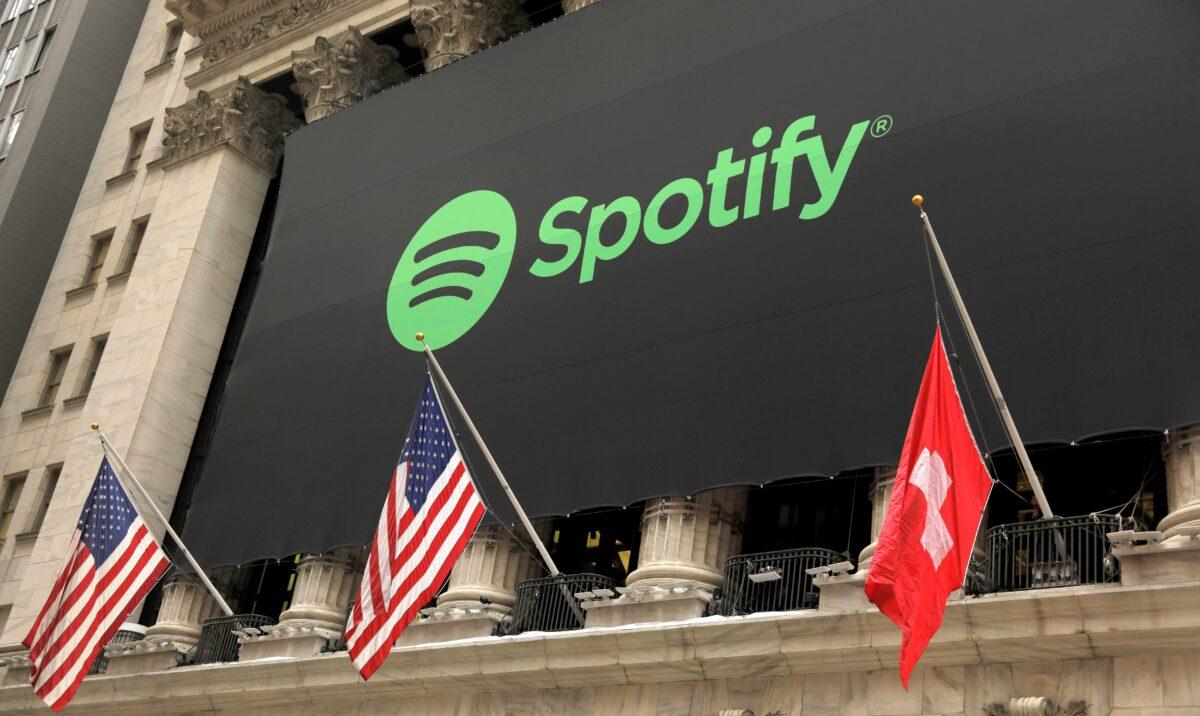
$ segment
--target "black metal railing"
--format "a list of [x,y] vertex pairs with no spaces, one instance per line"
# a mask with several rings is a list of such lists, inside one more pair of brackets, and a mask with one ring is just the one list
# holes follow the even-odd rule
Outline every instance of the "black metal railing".
[[1127,523],[1120,516],[1097,514],[1077,517],[1062,517],[1019,523],[998,525],[987,530],[984,561],[973,565],[977,577],[968,581],[968,590],[976,594],[1113,582],[1119,579],[1119,564],[1112,554],[1106,534],[1122,530]]
[[193,665],[237,661],[239,651],[238,632],[243,632],[247,628],[257,629],[275,623],[275,618],[254,614],[215,617],[204,621],[200,638],[188,663]]
[[768,611],[780,611],[813,608],[817,606],[820,591],[812,585],[813,578],[806,570],[843,561],[843,555],[832,550],[820,548],[800,548],[735,556],[727,561],[720,608],[723,615],[737,615]]
[[[133,629],[118,629],[108,643],[110,645],[123,644],[142,640],[144,637],[144,632]],[[88,671],[88,675],[102,674],[106,672],[108,662],[108,658],[103,648],[102,649]]]
[[517,634],[528,631],[561,631],[579,629],[584,626],[584,611],[574,594],[602,589],[613,590],[615,585],[613,579],[597,574],[561,574],[520,582],[517,586],[517,598],[511,614],[511,621],[502,631],[507,634]]

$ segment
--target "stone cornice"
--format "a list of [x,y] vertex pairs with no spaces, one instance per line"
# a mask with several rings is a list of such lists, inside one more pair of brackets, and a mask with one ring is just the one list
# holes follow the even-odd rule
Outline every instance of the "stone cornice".
[[284,98],[266,93],[254,86],[242,76],[223,92],[214,95],[201,90],[194,99],[180,106],[167,109],[164,124],[162,167],[168,168],[219,146],[227,145],[235,149],[269,173],[274,174],[282,148],[284,133],[299,126],[301,122],[288,112]]
[[[370,699],[379,701],[435,693],[595,686],[895,668],[900,632],[875,609],[843,613],[813,610],[551,633],[537,633],[395,648],[371,681],[363,684],[344,652],[303,659],[279,659],[183,668],[142,674],[89,677],[73,700],[71,708],[92,713],[160,713],[164,702],[179,711],[265,707],[293,707]],[[1013,593],[950,601],[944,623],[920,662],[925,667],[1166,653],[1192,650],[1200,638],[1200,582],[1140,587],[1098,585]],[[25,685],[0,688],[0,713],[44,712],[44,706]]]

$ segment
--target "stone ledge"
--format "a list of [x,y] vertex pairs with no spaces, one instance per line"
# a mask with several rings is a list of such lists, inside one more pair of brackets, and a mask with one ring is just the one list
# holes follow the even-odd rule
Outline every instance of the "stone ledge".
[[93,282],[69,290],[65,292],[66,299],[69,300],[89,294],[95,291],[97,284]]
[[[338,703],[339,699],[380,700],[422,695],[588,686],[613,686],[651,682],[890,669],[896,664],[901,635],[891,622],[873,609],[837,614],[808,610],[728,618],[709,617],[677,622],[469,639],[446,643],[395,648],[372,681],[363,683],[343,652],[312,657],[199,666],[128,675],[88,677],[72,703],[72,710],[93,713],[161,713],[165,704],[178,711],[263,707],[296,708],[315,702]],[[1000,594],[950,601],[943,626],[921,660],[924,667],[954,666],[1169,653],[1193,650],[1200,639],[1200,581],[1186,584],[1133,587],[1097,585]],[[44,706],[25,685],[0,688],[0,712],[44,712]]]
[[43,415],[47,415],[51,413],[53,409],[53,404],[49,404],[36,407],[22,412],[21,415],[21,419],[24,420]]
[[86,400],[88,396],[87,392],[82,394],[70,397],[63,400],[63,404],[64,408],[73,408],[82,405]]
[[169,68],[174,65],[174,58],[172,58],[165,60],[154,66],[149,68],[144,71],[144,77],[148,78]]
[[110,188],[129,180],[136,176],[137,170],[135,168],[117,175],[106,180],[106,187]]

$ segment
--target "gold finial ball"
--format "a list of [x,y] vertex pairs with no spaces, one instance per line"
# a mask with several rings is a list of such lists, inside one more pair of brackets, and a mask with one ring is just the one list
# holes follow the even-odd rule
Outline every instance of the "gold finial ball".
[[94,422],[90,425],[91,429],[95,431],[99,429],[100,426],[98,422]]
[[918,194],[913,196],[911,201],[915,207],[920,208],[923,206],[924,200],[923,196]]
[[416,340],[420,342],[424,342],[424,340],[425,336],[423,332],[418,332],[415,336]]

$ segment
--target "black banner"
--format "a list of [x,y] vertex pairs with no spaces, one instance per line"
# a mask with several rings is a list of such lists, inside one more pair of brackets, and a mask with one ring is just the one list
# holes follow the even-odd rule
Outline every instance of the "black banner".
[[[185,538],[206,564],[230,563],[369,541],[420,388],[425,364],[412,334],[423,330],[530,514],[547,515],[736,483],[757,483],[896,461],[934,328],[930,272],[911,195],[921,193],[1026,441],[1065,441],[1127,428],[1161,428],[1200,420],[1200,141],[1200,6],[1174,2],[767,2],[607,0],[333,115],[288,137],[279,209],[261,284],[231,377],[211,452],[188,519]],[[950,328],[983,420],[980,438],[991,450],[1006,445],[964,339],[955,322]],[[495,493],[482,460],[474,459],[482,486]]]

